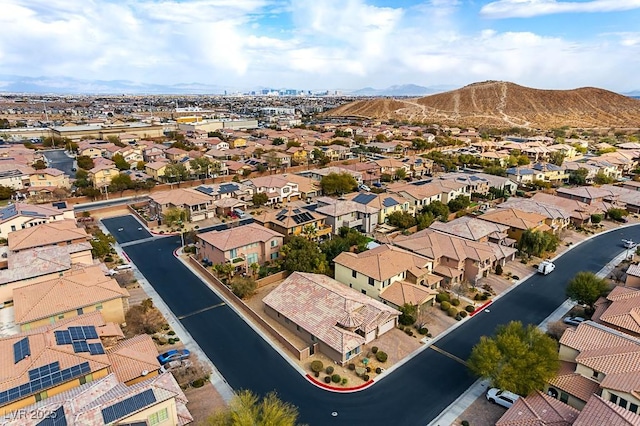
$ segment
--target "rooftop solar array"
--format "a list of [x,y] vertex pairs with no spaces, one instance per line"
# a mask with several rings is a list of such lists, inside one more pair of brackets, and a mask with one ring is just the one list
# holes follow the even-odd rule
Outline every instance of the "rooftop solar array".
[[37,422],[37,426],[67,426],[66,416],[64,411],[64,407],[60,406],[57,410],[51,413],[38,423]]
[[12,204],[0,210],[0,219],[4,220],[14,216],[17,215],[17,210],[15,205],[13,204]]
[[36,368],[28,371],[29,376],[29,380],[32,381],[42,377],[47,376],[51,374],[60,370],[60,366],[58,361],[38,368]]
[[14,354],[14,364],[16,364],[23,359],[31,355],[29,341],[27,337],[26,337],[13,344]]
[[225,184],[220,184],[219,188],[219,192],[222,193],[230,193],[238,190],[239,188],[239,186],[235,184],[227,183]]
[[54,332],[57,345],[72,345],[74,352],[77,353],[88,352],[92,355],[101,354],[105,353],[104,349],[101,343],[88,343],[86,339],[98,339],[99,337],[97,332],[94,326],[79,326],[77,327],[71,327],[67,330],[59,330]]
[[0,406],[10,402],[21,399],[32,394],[68,381],[87,374],[91,372],[88,361],[83,363],[63,370],[51,371],[51,367],[49,367],[49,374],[41,376],[32,380],[25,384],[0,392]]
[[67,208],[67,205],[65,201],[60,201],[58,202],[53,202],[52,205],[57,208],[59,209],[63,209]]
[[400,203],[394,199],[390,197],[383,199],[383,205],[386,207],[391,207]]
[[377,197],[375,194],[370,194],[360,193],[362,194],[358,194],[353,200],[355,202],[361,204],[367,204]]
[[199,192],[203,193],[207,195],[211,195],[211,194],[216,191],[213,188],[205,186],[198,186],[198,187],[194,189]]
[[101,354],[105,354],[104,348],[103,347],[101,343],[89,343],[88,345],[90,354],[94,355]]
[[74,352],[75,353],[89,352],[89,348],[87,343],[86,340],[80,340],[78,341],[74,341],[72,344]]
[[105,424],[110,424],[116,421],[140,410],[156,402],[156,398],[153,392],[153,390],[149,389],[137,395],[135,395],[113,405],[102,409],[102,416]]
[[307,222],[312,221],[314,220],[313,216],[309,213],[308,212],[304,212],[304,213],[297,214],[293,216],[292,217],[296,224],[299,224]]
[[95,326],[78,326],[76,327],[69,327],[69,331],[71,335],[72,340],[76,340],[97,339],[98,335]]

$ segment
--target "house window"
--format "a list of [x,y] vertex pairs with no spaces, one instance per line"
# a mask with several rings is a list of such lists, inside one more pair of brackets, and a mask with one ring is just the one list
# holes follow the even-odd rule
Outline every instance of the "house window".
[[368,279],[368,283],[370,286],[374,286],[375,282],[373,278],[369,277]]
[[624,408],[627,408],[628,402],[627,400],[623,398],[619,398],[618,405]]
[[631,411],[635,413],[637,413],[638,409],[638,405],[630,402],[628,410]]
[[277,259],[279,257],[279,253],[277,251],[276,253],[272,253],[270,256],[271,260]]
[[166,407],[161,410],[155,413],[151,414],[148,418],[149,425],[156,425],[166,421],[169,419],[168,414],[168,410]]
[[230,257],[232,258],[236,258],[237,256],[237,249],[233,249],[231,250],[230,251]]
[[300,326],[298,325],[296,325],[296,330],[299,331],[300,331]]
[[256,253],[250,253],[252,254],[248,254],[246,260],[247,258],[247,264],[250,265],[258,262],[258,254]]
[[613,394],[611,394],[609,399],[611,403],[617,404],[618,398],[618,396]]
[[101,304],[97,304],[95,308],[97,310],[101,310],[103,309],[103,305]]
[[285,322],[286,324],[290,324],[290,320],[286,317],[285,318]]
[[561,392],[560,395],[560,401],[566,403],[568,402],[569,395],[566,393],[565,392]]
[[599,374],[596,370],[594,370],[592,376],[592,378],[597,379]]
[[60,314],[62,315],[58,315],[58,318],[59,320],[64,319],[64,314]]
[[83,308],[78,308],[77,311],[77,315],[83,315],[84,311],[83,313]]
[[16,231],[16,229],[15,225],[11,225],[11,231]]
[[47,398],[48,396],[46,391],[43,392],[39,393],[38,393],[34,395],[35,397],[36,402],[39,402]]
[[352,271],[352,276],[353,278],[357,278],[357,271],[353,270]]
[[278,246],[278,241],[276,240],[272,240],[271,243],[271,247],[275,247]]
[[366,295],[366,293],[367,295],[366,290],[362,289],[361,292],[362,294]]

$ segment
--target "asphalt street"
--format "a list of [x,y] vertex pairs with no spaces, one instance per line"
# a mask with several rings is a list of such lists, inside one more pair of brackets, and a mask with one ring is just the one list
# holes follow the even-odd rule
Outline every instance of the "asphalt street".
[[73,171],[74,159],[66,155],[65,150],[61,149],[56,150],[41,151],[47,159],[49,167],[63,171],[66,174],[71,177],[75,177],[75,171]]
[[[276,389],[281,398],[298,406],[302,421],[310,425],[340,424],[403,425],[426,425],[471,385],[475,380],[459,362],[432,349],[427,349],[372,387],[363,391],[347,394],[337,394],[320,389],[311,384],[296,371],[266,342],[227,305],[218,306],[222,301],[172,255],[180,243],[179,237],[168,237],[126,247],[127,254],[149,281],[234,389],[249,389],[260,394]],[[640,240],[640,227],[633,227],[603,235],[584,243],[556,261],[557,269],[549,276],[534,276],[492,304],[487,312],[482,312],[437,342],[436,347],[465,360],[480,336],[492,334],[496,325],[515,320],[538,324],[552,312],[566,299],[564,288],[567,280],[581,270],[596,271],[622,251],[621,238]],[[105,225],[120,241],[132,241],[140,224],[131,217],[121,217],[103,221]],[[335,411],[339,414],[335,417],[330,414]]]

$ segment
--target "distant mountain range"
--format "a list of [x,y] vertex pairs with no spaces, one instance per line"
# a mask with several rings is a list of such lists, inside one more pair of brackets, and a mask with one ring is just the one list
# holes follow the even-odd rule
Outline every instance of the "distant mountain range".
[[367,87],[346,93],[351,95],[360,96],[370,96],[374,97],[379,96],[423,96],[447,91],[456,88],[456,86],[450,86],[446,85],[425,87],[413,84],[407,84],[403,85],[395,85],[382,89],[376,89],[371,87]]

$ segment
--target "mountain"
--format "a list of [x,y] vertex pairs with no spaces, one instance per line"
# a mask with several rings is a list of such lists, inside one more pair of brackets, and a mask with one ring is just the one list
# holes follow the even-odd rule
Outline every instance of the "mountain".
[[[411,84],[404,85],[395,85],[382,89],[375,89],[371,87],[367,87],[347,93],[347,94],[358,96],[370,96],[374,97],[387,96],[395,96],[399,97],[406,96],[422,96],[436,93],[444,91],[442,88],[434,87],[427,87]],[[450,89],[452,87],[448,87],[446,90]]]
[[414,122],[434,122],[464,126],[525,127],[546,129],[565,126],[578,127],[637,127],[640,122],[640,100],[598,88],[589,87],[569,90],[545,90],[530,88],[507,82],[492,81],[471,84],[459,89],[418,98],[408,99],[382,99],[360,100],[339,107],[326,113],[329,116],[355,116],[368,118],[404,120]]
[[11,93],[37,93],[60,94],[219,94],[224,93],[226,88],[218,86],[198,83],[167,85],[139,83],[125,80],[83,80],[64,77],[30,77],[10,75],[0,75],[0,92]]

